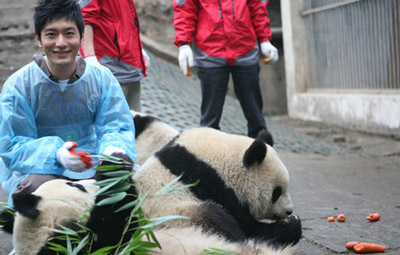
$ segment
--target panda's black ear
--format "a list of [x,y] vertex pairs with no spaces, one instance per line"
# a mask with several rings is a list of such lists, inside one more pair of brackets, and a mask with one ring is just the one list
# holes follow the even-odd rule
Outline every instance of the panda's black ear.
[[157,120],[157,118],[151,116],[145,115],[143,116],[139,114],[137,114],[132,118],[134,119],[135,129],[135,138],[138,138],[142,132],[148,128],[151,124]]
[[267,151],[267,148],[264,142],[257,139],[250,145],[250,146],[246,151],[244,155],[243,162],[246,167],[250,167],[252,164],[256,163],[260,164],[264,159],[266,155]]
[[15,211],[19,212],[20,214],[24,216],[32,219],[36,219],[38,217],[40,213],[37,207],[38,204],[41,199],[42,198],[33,194],[16,194],[11,198],[13,198],[14,206]]
[[274,143],[273,137],[272,137],[271,133],[267,130],[266,129],[261,131],[260,130],[259,134],[258,134],[256,139],[262,141],[266,143],[272,147]]

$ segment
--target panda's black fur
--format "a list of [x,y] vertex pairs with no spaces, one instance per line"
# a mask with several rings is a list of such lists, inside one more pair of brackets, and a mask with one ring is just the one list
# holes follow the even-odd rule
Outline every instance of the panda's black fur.
[[179,131],[170,125],[163,122],[159,119],[155,117],[147,115],[132,111],[132,114],[135,126],[135,142],[137,153],[137,158],[135,164],[140,165],[144,163],[147,159],[149,157],[164,146],[169,142],[179,135]]
[[[247,239],[237,224],[236,220],[221,207],[217,204],[211,202],[202,208],[205,212],[198,212],[206,216],[198,220],[205,221],[210,229],[216,224],[223,233],[231,233],[230,240],[242,240],[239,242],[232,242],[225,239],[219,235],[214,235],[209,232],[203,232],[204,228],[188,227],[180,228],[158,229],[154,232],[163,249],[158,251],[160,255],[183,254],[204,254],[204,248],[219,248],[225,250],[232,250],[236,251],[241,255],[253,254],[266,255],[293,255],[295,250],[291,247],[286,248],[280,247],[272,247],[265,243]],[[125,227],[125,220],[130,214],[130,210],[125,210],[118,212],[114,212],[117,208],[136,199],[137,192],[133,185],[127,192],[130,195],[116,204],[101,206],[94,206],[89,218],[85,225],[87,227],[97,234],[97,239],[92,245],[92,251],[108,246],[114,245],[118,243]],[[17,211],[31,218],[36,218],[39,212],[36,209],[37,204],[40,203],[41,198],[27,194],[17,198]],[[2,211],[0,219],[4,220],[3,228],[9,232],[13,231],[14,215],[9,211]],[[43,255],[49,255],[55,253],[46,245],[36,254]],[[66,184],[87,193],[84,186],[74,182],[67,182]],[[126,233],[123,243],[130,239],[134,230],[134,225]],[[74,230],[79,230],[74,221],[63,225]],[[54,238],[50,242],[64,246],[66,246],[65,242]],[[96,179],[99,181],[106,179],[105,175],[96,174]],[[115,156],[130,161],[124,154],[112,154]],[[103,199],[105,196],[97,196],[96,203]],[[105,161],[102,165],[113,164]],[[55,234],[51,237],[57,237],[60,234]],[[130,166],[124,169],[129,170]],[[30,251],[26,254],[33,254]],[[27,229],[22,229],[19,231],[24,231]],[[130,183],[134,182],[130,179]]]

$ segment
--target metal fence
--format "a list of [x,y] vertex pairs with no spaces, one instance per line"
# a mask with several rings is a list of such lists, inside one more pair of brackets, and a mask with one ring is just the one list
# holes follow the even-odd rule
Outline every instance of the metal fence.
[[306,31],[309,77],[308,88],[315,89],[348,89],[400,91],[400,0],[303,0],[305,9],[301,14],[305,20]]

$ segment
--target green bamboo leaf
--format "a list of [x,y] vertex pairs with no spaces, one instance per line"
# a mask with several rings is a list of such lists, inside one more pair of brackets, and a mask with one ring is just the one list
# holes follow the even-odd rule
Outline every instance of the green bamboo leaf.
[[115,181],[110,183],[106,186],[103,187],[95,193],[95,196],[97,196],[104,193],[105,192],[115,185],[121,180],[118,179],[116,180]]
[[121,193],[117,193],[110,197],[103,199],[96,204],[97,206],[101,206],[111,204],[117,203],[118,202],[125,198],[125,197],[127,193],[125,192],[119,192]]
[[226,255],[233,254],[235,255],[240,254],[238,252],[230,250],[225,250],[214,248],[209,248],[211,249],[206,249],[202,250],[207,254],[214,255]]
[[102,173],[102,175],[104,175],[110,177],[115,177],[128,176],[132,175],[132,172],[130,171],[122,170],[120,171],[114,171]]
[[74,248],[71,254],[72,255],[77,255],[82,249],[83,248],[84,248],[87,243],[87,241],[89,237],[90,236],[85,236],[80,242],[77,247]]
[[106,165],[102,166],[99,166],[94,169],[94,170],[99,171],[108,171],[117,170],[121,169],[125,167],[124,165]]
[[92,253],[89,254],[91,255],[105,255],[110,254],[110,250],[114,249],[118,246],[116,245],[112,246],[110,246],[102,248],[99,249]]
[[124,182],[122,183],[118,183],[113,187],[114,188],[110,190],[103,193],[104,195],[113,194],[111,193],[116,193],[124,191],[127,191],[130,187],[131,189],[131,184],[128,182]]
[[49,241],[47,242],[46,243],[46,244],[52,246],[48,248],[56,252],[60,252],[64,254],[67,254],[67,249],[63,246],[58,244],[52,243],[53,242]]
[[52,231],[65,235],[72,236],[76,236],[78,235],[77,232],[71,229],[60,224],[55,224],[61,229],[52,229]]
[[157,247],[161,248],[161,246],[155,235],[153,231],[150,231],[148,235],[150,235],[152,241],[153,240],[154,241],[157,246]]
[[117,183],[122,180],[124,179],[120,177],[114,177],[112,178],[106,179],[101,181],[97,181],[96,184],[96,185],[103,186],[107,185],[111,183],[115,183],[113,182]]
[[155,193],[157,195],[161,195],[169,193],[167,191],[171,189],[170,187],[175,183],[179,181],[182,176],[182,175],[179,176],[167,184],[166,185],[162,184],[163,186],[164,187],[160,189],[160,190]]
[[123,161],[123,159],[118,157],[113,156],[105,154],[100,154],[100,156],[104,159],[102,160],[107,160],[112,161],[110,160],[121,162]]
[[118,209],[114,211],[116,212],[116,213],[127,209],[133,207],[137,204],[137,200],[135,200],[131,202],[126,204]]
[[66,235],[67,244],[67,248],[68,254],[71,254],[72,252],[72,246],[71,241],[69,237],[69,235]]
[[154,227],[164,223],[168,221],[180,219],[189,219],[189,217],[176,215],[171,215],[173,216],[168,216],[156,218],[151,219],[151,223],[150,223],[141,227],[144,229],[147,229],[154,228]]

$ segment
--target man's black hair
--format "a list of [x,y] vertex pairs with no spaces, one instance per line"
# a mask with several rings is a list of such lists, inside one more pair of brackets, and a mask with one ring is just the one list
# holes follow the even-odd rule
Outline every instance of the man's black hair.
[[34,22],[35,32],[38,36],[40,41],[41,37],[41,32],[46,23],[50,22],[53,20],[61,19],[63,18],[70,21],[75,21],[79,31],[80,37],[81,39],[83,33],[85,24],[80,9],[80,7],[76,0],[40,0],[39,5],[35,9],[34,18]]

